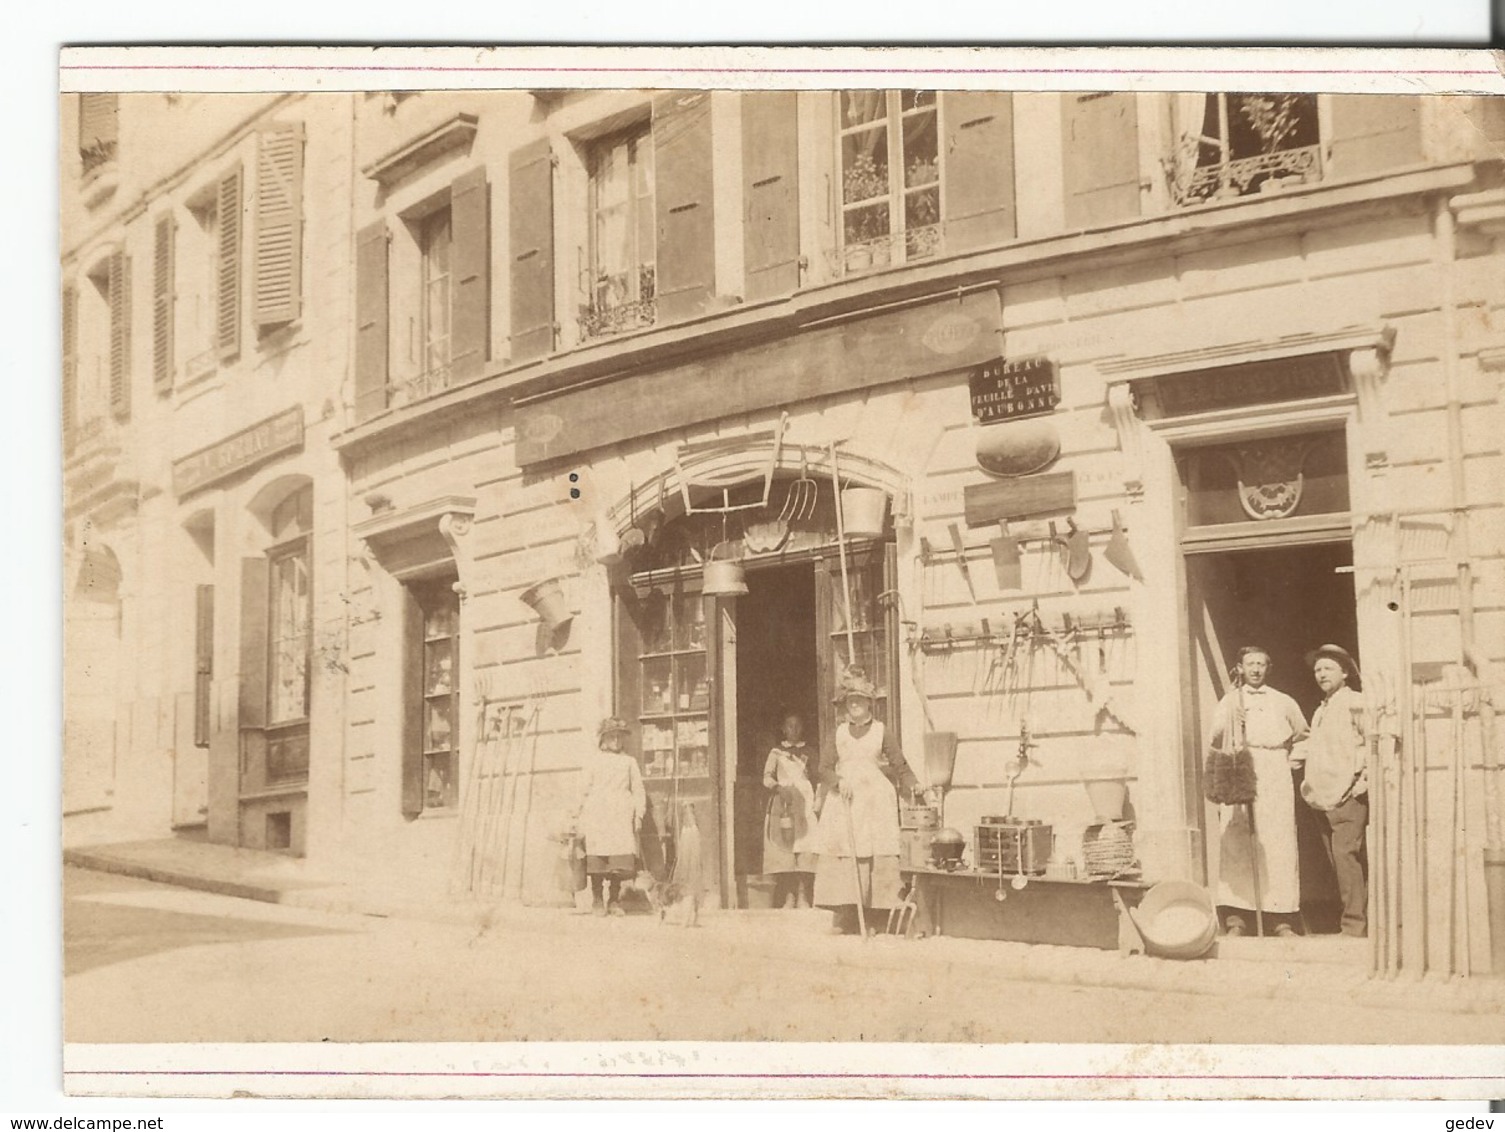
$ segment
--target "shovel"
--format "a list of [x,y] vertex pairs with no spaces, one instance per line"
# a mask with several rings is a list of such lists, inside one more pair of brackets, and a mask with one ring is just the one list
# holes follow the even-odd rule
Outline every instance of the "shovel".
[[1122,523],[1120,512],[1116,508],[1112,512],[1112,533],[1104,552],[1105,559],[1112,565],[1127,576],[1137,581],[1144,581],[1143,576],[1132,550]]
[[972,604],[977,606],[977,597],[966,556],[967,551],[961,534],[958,525],[953,522],[948,527],[951,544],[956,554],[958,566],[967,586]]
[[1092,562],[1090,547],[1090,539],[1087,531],[1077,527],[1074,519],[1068,518],[1067,523],[1070,534],[1064,542],[1064,553],[1067,575],[1074,584],[1081,582],[1090,571]]
[[1022,588],[1022,573],[1021,558],[1018,543],[1010,532],[1006,520],[1000,524],[1001,534],[991,540],[989,544],[993,560],[999,590],[1018,590]]

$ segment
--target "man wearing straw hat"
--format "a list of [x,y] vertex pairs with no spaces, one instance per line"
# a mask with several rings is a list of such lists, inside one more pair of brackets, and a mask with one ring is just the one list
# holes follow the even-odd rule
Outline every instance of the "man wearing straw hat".
[[900,842],[897,789],[913,793],[918,782],[883,723],[872,718],[877,690],[860,669],[853,667],[845,672],[835,699],[844,717],[836,730],[834,751],[823,751],[817,776],[825,797],[817,828],[818,859],[814,887],[815,905],[834,911],[836,930],[846,935],[865,930],[871,914],[900,904],[901,881],[899,869]]
[[1365,872],[1365,847],[1368,812],[1366,761],[1367,742],[1363,699],[1358,690],[1360,675],[1353,657],[1342,647],[1326,643],[1307,655],[1306,661],[1325,697],[1313,714],[1310,739],[1301,747],[1307,767],[1300,793],[1309,806],[1326,814],[1329,831],[1325,838],[1336,876],[1342,908],[1341,931],[1348,936],[1365,936],[1367,925],[1367,884]]

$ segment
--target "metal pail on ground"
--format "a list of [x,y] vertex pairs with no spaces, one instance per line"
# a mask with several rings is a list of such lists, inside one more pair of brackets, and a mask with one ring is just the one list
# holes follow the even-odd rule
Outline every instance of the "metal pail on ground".
[[1213,944],[1217,927],[1216,907],[1210,893],[1199,885],[1183,880],[1161,881],[1151,887],[1132,914],[1150,952],[1165,957],[1183,959],[1196,959],[1206,954]]

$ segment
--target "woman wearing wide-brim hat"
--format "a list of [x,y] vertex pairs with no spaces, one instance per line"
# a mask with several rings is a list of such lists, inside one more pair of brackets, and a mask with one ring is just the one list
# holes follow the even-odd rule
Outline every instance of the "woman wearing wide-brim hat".
[[1328,829],[1325,838],[1337,881],[1342,908],[1341,929],[1344,934],[1363,937],[1367,932],[1367,885],[1365,861],[1368,814],[1366,761],[1367,736],[1358,666],[1349,652],[1336,644],[1325,644],[1307,654],[1306,661],[1325,697],[1313,714],[1310,738],[1302,745],[1306,770],[1300,793],[1308,805],[1326,814]]
[[818,821],[816,845],[819,854],[815,878],[815,904],[836,913],[836,928],[844,932],[855,932],[860,922],[858,907],[880,912],[900,904],[898,789],[912,793],[918,782],[884,723],[872,717],[878,691],[860,669],[850,668],[844,675],[834,700],[842,713],[833,749],[822,752],[817,777],[826,797]]
[[597,740],[598,748],[583,761],[579,801],[575,811],[576,830],[584,842],[587,872],[593,896],[593,911],[598,915],[624,915],[620,901],[621,885],[636,874],[637,830],[646,809],[646,795],[637,761],[623,750],[629,726],[622,718],[608,717],[599,724]]

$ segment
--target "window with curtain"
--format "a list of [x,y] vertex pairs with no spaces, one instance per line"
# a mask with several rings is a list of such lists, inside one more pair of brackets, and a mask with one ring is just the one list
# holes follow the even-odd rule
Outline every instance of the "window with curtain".
[[1273,191],[1319,178],[1321,169],[1317,95],[1311,94],[1221,93],[1180,94],[1175,101],[1177,148],[1167,167],[1174,200],[1183,205]]
[[841,207],[841,243],[839,267],[845,273],[934,255],[941,245],[941,202],[942,180],[939,140],[939,108],[934,91],[843,91],[838,94]]
[[654,148],[649,123],[596,142],[589,152],[589,259],[583,289],[586,295],[580,318],[583,335],[593,337],[653,324],[656,317],[656,237]]
[[422,365],[420,378],[431,389],[448,387],[451,356],[452,306],[452,283],[451,254],[453,243],[452,212],[445,206],[423,220],[419,234],[421,265],[421,321]]

